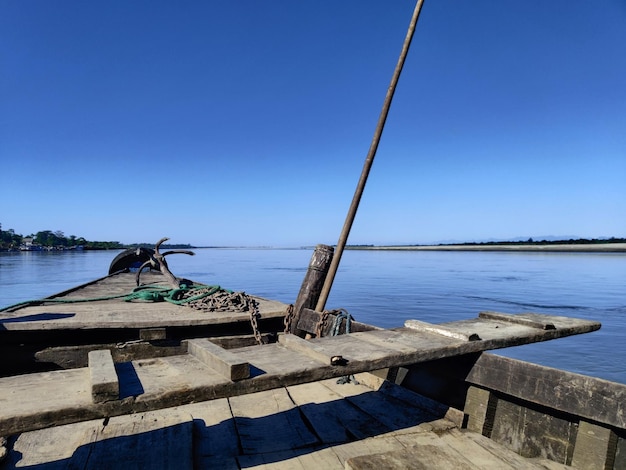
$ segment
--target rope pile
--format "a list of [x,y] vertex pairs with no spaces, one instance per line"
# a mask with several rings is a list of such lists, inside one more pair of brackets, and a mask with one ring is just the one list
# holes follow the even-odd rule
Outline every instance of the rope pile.
[[0,312],[16,310],[23,307],[50,304],[68,304],[122,299],[127,302],[139,301],[148,302],[161,302],[166,301],[178,305],[185,305],[195,309],[210,312],[222,311],[239,312],[257,312],[257,303],[252,297],[242,292],[235,292],[223,289],[219,286],[212,286],[200,284],[189,286],[182,284],[179,289],[152,285],[143,285],[135,288],[131,293],[90,298],[62,298],[31,300],[22,302],[0,309]]
[[185,305],[195,309],[210,312],[222,311],[239,312],[256,311],[257,306],[255,300],[250,296],[242,292],[234,292],[229,290],[223,289],[219,286],[211,286],[199,284],[191,286],[183,284],[180,288],[174,289],[165,287],[153,286],[141,286],[134,289],[132,293],[126,296],[123,300],[131,302],[136,300],[140,301],[155,302],[166,301],[178,305]]

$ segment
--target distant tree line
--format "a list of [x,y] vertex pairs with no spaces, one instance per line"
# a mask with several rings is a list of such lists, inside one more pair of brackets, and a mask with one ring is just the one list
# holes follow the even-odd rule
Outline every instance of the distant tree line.
[[[4,251],[9,250],[15,250],[25,244],[25,240],[32,240],[32,244],[46,248],[63,249],[73,249],[81,247],[86,250],[97,250],[120,249],[141,247],[154,247],[154,244],[145,243],[129,244],[123,244],[117,241],[89,241],[82,237],[78,237],[74,235],[67,236],[61,231],[56,231],[46,230],[25,236],[18,234],[12,229],[6,230],[2,230],[2,226],[0,223],[0,250]],[[176,248],[194,248],[189,244],[168,245],[164,244],[162,247],[171,249]]]
[[13,229],[3,230],[0,223],[0,249],[4,250],[17,249],[24,244],[28,240],[34,245],[48,248],[67,249],[75,248],[80,246],[85,249],[99,250],[104,249],[117,249],[124,248],[124,245],[116,241],[91,241],[87,240],[83,237],[78,237],[74,235],[67,236],[61,231],[44,230],[33,234],[27,235],[17,234]]
[[459,243],[458,245],[478,246],[489,245],[551,245],[574,244],[581,245],[615,243],[626,243],[626,238],[620,238],[613,237],[606,239],[587,239],[583,238],[579,239],[557,240],[546,240],[536,241],[531,238],[525,241],[500,241],[478,242]]

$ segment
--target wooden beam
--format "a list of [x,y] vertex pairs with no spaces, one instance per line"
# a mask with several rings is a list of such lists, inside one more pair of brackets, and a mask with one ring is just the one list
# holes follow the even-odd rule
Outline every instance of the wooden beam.
[[301,353],[324,364],[330,364],[333,357],[333,355],[325,351],[325,349],[313,343],[295,335],[281,335],[279,338],[279,343],[288,348]]
[[243,361],[234,354],[209,341],[208,339],[193,339],[187,341],[188,347],[188,352],[209,367],[228,379],[234,381],[245,379],[250,377],[250,367],[248,361]]
[[91,392],[93,403],[101,403],[119,399],[119,382],[110,350],[97,350],[89,352],[88,356],[90,383],[91,381]]
[[479,312],[479,318],[508,322],[545,330],[551,330],[555,329],[555,325],[542,319],[540,315],[531,313],[521,314],[514,314],[516,315],[494,312],[488,311]]
[[615,457],[617,442],[617,436],[611,429],[584,421],[580,421],[571,465],[576,468],[596,468],[601,469],[606,468],[610,469],[615,468],[613,465]]
[[435,325],[417,320],[406,320],[404,326],[417,331],[422,331],[430,333],[433,333],[447,337],[464,341],[477,341],[481,340],[480,336],[476,333],[468,333],[456,331],[454,329],[439,325]]
[[162,340],[166,339],[166,328],[147,328],[143,329],[140,329],[139,334],[140,339],[145,341]]

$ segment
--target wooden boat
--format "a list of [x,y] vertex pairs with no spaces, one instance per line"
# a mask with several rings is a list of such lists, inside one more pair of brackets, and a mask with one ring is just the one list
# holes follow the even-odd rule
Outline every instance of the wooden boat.
[[[185,305],[163,303],[125,303],[123,299],[136,284],[137,275],[124,270],[132,265],[157,267],[159,272],[141,274],[143,282],[158,289],[166,284],[177,291],[191,282],[173,277],[158,252],[138,252],[135,260],[127,252],[107,277],[46,299],[47,303],[14,308],[0,323],[0,340],[6,357],[32,357],[46,362],[44,371],[24,375],[20,365],[4,370],[0,383],[0,435],[8,438],[0,448],[1,468],[185,468],[466,469],[626,469],[626,386],[492,355],[484,351],[595,331],[600,323],[547,315],[483,312],[471,320],[434,325],[408,319],[404,327],[385,330],[354,322],[343,312],[318,309],[335,272],[327,264],[329,250],[316,250],[294,307],[255,297],[248,310],[236,313],[190,312]],[[369,153],[363,173],[368,173],[374,153]],[[347,231],[343,231],[337,247],[345,246]],[[388,98],[381,116],[383,123],[390,102]],[[107,300],[92,300],[105,290]],[[420,1],[410,28],[416,24]],[[348,219],[352,219],[357,207],[351,207]]]
[[[292,316],[288,334],[282,331],[288,306],[257,297],[259,324],[265,327],[261,346],[253,333],[241,334],[244,323],[250,329],[249,312],[229,313],[203,318],[187,306],[164,303],[127,303],[119,298],[100,301],[29,306],[8,314],[14,321],[3,319],[3,333],[25,335],[29,330],[77,337],[98,329],[96,337],[109,338],[107,330],[133,332],[136,336],[126,341],[49,346],[35,353],[38,358],[51,358],[47,371],[0,377],[0,435],[8,436],[2,468],[38,466],[61,468],[127,468],[373,468],[521,468],[623,468],[626,461],[626,386],[491,355],[483,351],[594,331],[601,326],[596,322],[535,314],[480,313],[476,319],[437,325],[408,320],[404,327],[386,330],[350,321],[341,311],[317,312],[305,306],[311,299],[301,302],[298,316]],[[135,285],[136,273],[118,272],[51,299],[93,296],[102,291],[125,292]],[[313,292],[320,256],[316,249],[300,292]],[[160,271],[141,274],[146,285],[159,286],[168,281]],[[96,329],[89,318],[97,316]],[[72,316],[62,315],[71,306]]]

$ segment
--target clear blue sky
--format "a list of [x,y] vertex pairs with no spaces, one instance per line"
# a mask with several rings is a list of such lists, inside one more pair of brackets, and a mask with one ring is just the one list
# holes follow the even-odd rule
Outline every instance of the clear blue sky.
[[[336,243],[359,176],[414,6],[410,0],[280,1],[147,1],[0,0],[0,224],[24,235],[47,229],[94,240],[153,241],[167,235],[174,242],[201,245],[256,245],[293,246]],[[403,244],[553,236],[597,237],[626,235],[626,3],[622,0],[426,1],[349,243]]]

